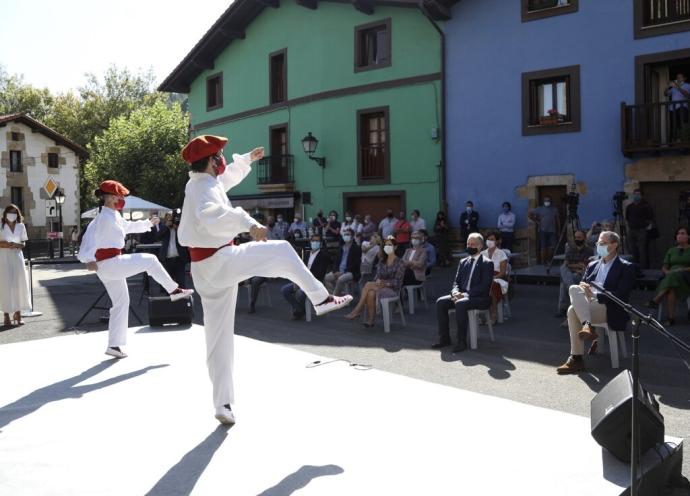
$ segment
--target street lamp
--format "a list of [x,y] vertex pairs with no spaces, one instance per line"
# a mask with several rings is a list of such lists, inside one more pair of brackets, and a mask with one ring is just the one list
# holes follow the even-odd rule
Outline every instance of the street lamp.
[[302,139],[302,143],[304,151],[308,156],[308,158],[316,162],[321,168],[325,167],[326,160],[325,157],[318,157],[312,156],[315,152],[318,145],[318,139],[313,136],[311,132],[308,132],[308,135]]
[[64,204],[65,198],[64,192],[59,188],[54,195],[54,198],[58,206],[59,222],[59,257],[62,258],[64,257],[63,230],[62,205]]

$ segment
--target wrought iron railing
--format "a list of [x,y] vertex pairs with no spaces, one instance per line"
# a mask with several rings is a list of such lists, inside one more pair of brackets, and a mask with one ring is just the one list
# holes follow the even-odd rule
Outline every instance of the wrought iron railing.
[[621,102],[621,116],[622,150],[625,155],[638,152],[673,150],[685,150],[690,149],[690,99],[672,102],[661,102],[637,105],[627,105]]
[[257,184],[262,185],[273,184],[294,183],[294,178],[293,172],[294,168],[293,163],[294,159],[293,155],[275,155],[266,157],[258,161],[257,174]]
[[690,21],[690,0],[643,0],[643,26],[654,26],[685,21]]

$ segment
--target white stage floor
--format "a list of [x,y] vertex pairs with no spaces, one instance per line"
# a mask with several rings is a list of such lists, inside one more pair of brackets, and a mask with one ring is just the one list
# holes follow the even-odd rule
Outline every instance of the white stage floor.
[[605,453],[590,437],[589,419],[374,370],[360,371],[341,362],[306,369],[313,360],[329,360],[315,355],[241,337],[236,338],[237,425],[228,430],[218,426],[211,403],[210,383],[206,374],[203,329],[197,326],[190,329],[149,332],[148,328],[131,329],[127,359],[115,362],[102,354],[107,341],[104,331],[0,346],[0,493],[10,495],[252,495],[505,495],[619,495],[626,486],[628,468]]

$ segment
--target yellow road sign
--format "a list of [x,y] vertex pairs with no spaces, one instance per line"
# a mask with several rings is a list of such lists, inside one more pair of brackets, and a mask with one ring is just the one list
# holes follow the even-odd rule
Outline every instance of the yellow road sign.
[[43,187],[47,194],[48,194],[49,198],[52,198],[55,193],[58,189],[58,184],[50,175],[47,180],[44,184]]

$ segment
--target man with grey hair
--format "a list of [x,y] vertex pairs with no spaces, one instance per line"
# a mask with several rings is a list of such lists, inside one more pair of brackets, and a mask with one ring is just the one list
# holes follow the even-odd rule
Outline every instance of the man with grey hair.
[[596,341],[597,335],[592,326],[606,324],[612,331],[625,332],[629,314],[590,284],[594,282],[627,303],[635,281],[635,272],[634,265],[618,256],[620,245],[620,238],[616,232],[605,231],[600,234],[596,247],[599,259],[589,264],[579,285],[570,285],[569,292],[571,304],[567,312],[571,348],[570,355],[564,364],[557,368],[557,373],[562,375],[576,373],[584,369],[584,341]]
[[436,305],[439,337],[439,341],[432,345],[432,349],[440,349],[451,345],[448,310],[455,309],[455,316],[457,324],[458,342],[453,349],[453,353],[464,351],[467,347],[468,310],[477,309],[488,309],[491,303],[490,290],[493,279],[494,266],[492,261],[481,255],[484,243],[483,237],[478,233],[470,233],[467,239],[467,251],[469,256],[462,260],[459,265],[450,295],[443,296],[437,300]]

